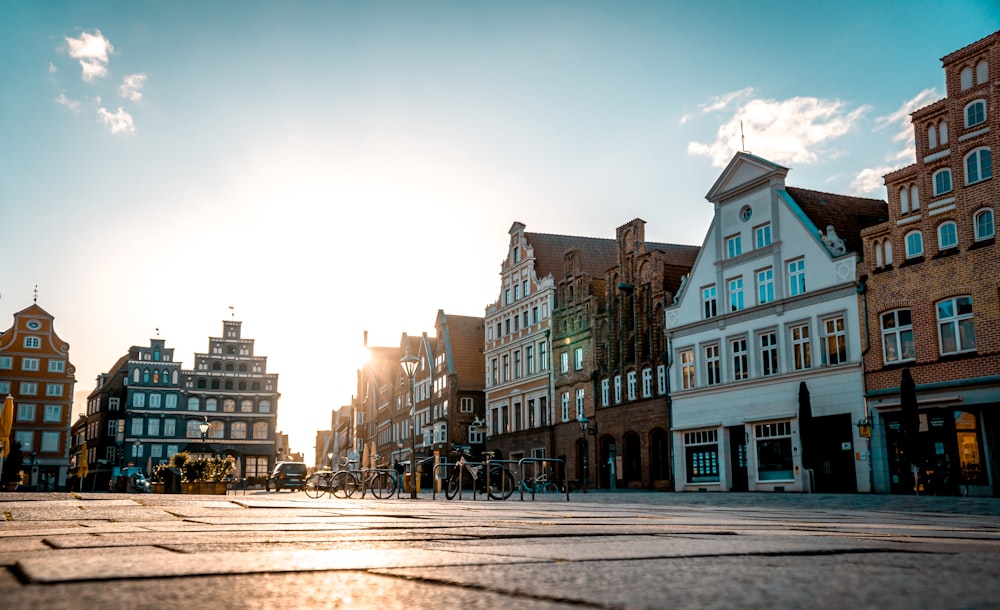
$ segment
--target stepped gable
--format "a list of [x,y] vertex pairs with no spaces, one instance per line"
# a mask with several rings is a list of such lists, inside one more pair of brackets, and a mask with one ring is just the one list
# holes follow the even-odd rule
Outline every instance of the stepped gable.
[[825,233],[827,226],[832,225],[844,243],[848,252],[863,253],[863,243],[861,239],[861,230],[884,222],[889,219],[888,205],[884,200],[848,196],[792,187],[785,187],[787,192],[819,230]]

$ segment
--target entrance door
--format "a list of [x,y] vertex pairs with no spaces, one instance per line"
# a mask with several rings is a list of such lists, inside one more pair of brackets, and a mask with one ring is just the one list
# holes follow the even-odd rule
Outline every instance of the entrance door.
[[733,426],[728,428],[727,427],[730,445],[730,470],[732,474],[732,484],[731,491],[738,492],[748,491],[748,479],[746,433],[743,426]]
[[809,451],[812,456],[810,462],[814,470],[815,491],[819,493],[854,493],[858,492],[853,441],[853,426],[850,413],[815,418],[812,429],[812,446]]

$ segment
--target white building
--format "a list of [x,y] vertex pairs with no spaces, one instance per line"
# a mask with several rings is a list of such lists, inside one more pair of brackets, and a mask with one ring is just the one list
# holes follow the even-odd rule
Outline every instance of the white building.
[[[860,229],[887,218],[886,202],[785,187],[786,168],[746,153],[737,153],[706,197],[715,206],[715,215],[694,266],[674,304],[666,309],[666,328],[671,356],[673,467],[678,491],[798,491],[853,492],[870,490],[869,446],[856,424],[865,417],[861,337],[855,271],[861,252]],[[800,390],[807,389],[814,424],[807,426],[808,435],[800,434]]]

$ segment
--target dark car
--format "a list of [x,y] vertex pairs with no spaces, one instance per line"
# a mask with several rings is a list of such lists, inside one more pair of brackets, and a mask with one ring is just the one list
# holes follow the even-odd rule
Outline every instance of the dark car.
[[289,489],[295,491],[303,489],[308,472],[306,464],[302,462],[278,462],[265,483],[265,491],[280,491],[283,489]]

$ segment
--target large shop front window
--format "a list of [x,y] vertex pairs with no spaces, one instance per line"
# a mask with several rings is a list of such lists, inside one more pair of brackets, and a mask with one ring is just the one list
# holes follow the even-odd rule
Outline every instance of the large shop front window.
[[793,472],[791,434],[791,425],[789,421],[778,422],[755,425],[758,479],[762,481],[793,480]]
[[684,432],[686,474],[688,483],[706,483],[719,482],[720,478],[719,472],[718,445],[718,429]]

